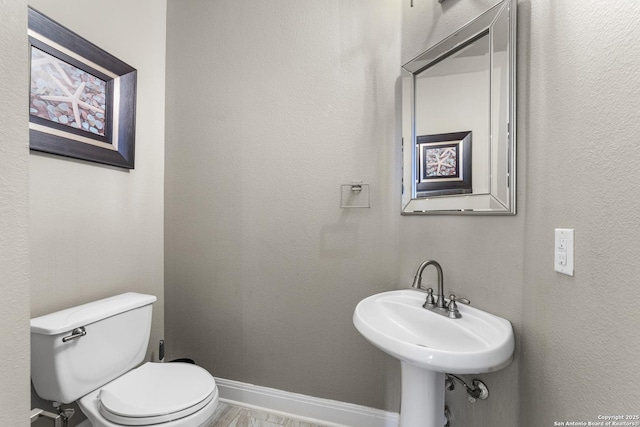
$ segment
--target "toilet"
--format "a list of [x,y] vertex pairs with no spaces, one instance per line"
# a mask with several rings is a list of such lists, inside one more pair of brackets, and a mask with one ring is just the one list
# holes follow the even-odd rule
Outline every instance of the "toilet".
[[151,329],[152,305],[156,300],[155,296],[136,293],[126,293],[31,319],[31,376],[36,393],[42,398],[60,404],[67,404],[75,401],[94,427],[150,426],[175,427],[209,427],[220,398],[214,378],[206,369],[190,363],[141,363],[145,357]]

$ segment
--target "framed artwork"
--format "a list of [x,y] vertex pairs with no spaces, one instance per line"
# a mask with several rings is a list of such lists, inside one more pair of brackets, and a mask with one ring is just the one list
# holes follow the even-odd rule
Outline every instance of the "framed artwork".
[[135,69],[37,11],[29,7],[28,15],[30,68],[29,124],[30,134],[30,149],[129,169],[134,169],[135,151],[135,116],[137,73]]
[[444,195],[465,194],[472,193],[471,153],[472,131],[417,136],[416,141],[417,178],[416,185],[416,190],[418,197],[431,197]]

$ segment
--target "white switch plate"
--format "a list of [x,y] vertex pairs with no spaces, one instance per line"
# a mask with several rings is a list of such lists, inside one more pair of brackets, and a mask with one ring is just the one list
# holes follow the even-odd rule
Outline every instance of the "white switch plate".
[[571,276],[574,276],[574,229],[555,229],[554,260],[554,265],[555,271]]

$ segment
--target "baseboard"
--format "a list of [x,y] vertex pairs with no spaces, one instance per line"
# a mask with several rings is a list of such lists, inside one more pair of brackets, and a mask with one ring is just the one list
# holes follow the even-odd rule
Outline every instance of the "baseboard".
[[272,412],[278,412],[291,415],[296,418],[325,425],[337,427],[398,427],[399,417],[397,413],[389,412],[354,404],[319,398],[220,378],[215,378],[219,391],[221,401],[229,403],[237,403],[241,405],[265,408]]

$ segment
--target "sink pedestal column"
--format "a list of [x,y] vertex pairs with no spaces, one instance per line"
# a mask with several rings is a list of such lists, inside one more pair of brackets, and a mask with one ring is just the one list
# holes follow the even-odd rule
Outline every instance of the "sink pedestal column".
[[445,423],[444,413],[445,401],[445,374],[416,367],[406,362],[401,361],[401,388],[402,392],[401,399],[400,420],[399,427],[443,427]]

